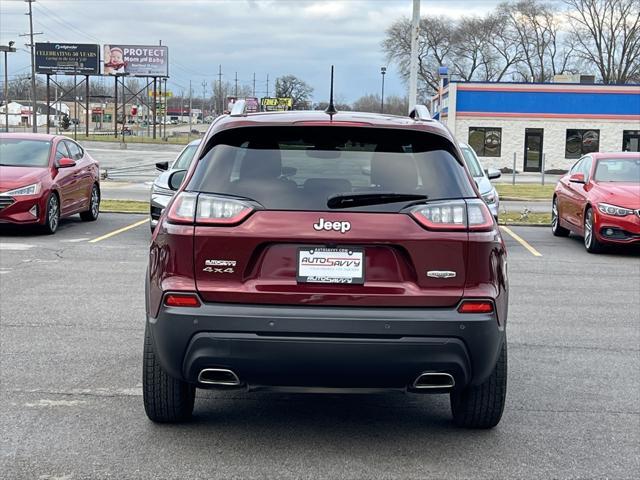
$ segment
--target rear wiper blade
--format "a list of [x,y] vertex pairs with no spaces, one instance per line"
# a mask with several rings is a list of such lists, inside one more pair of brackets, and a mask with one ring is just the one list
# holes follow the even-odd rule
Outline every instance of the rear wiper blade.
[[357,193],[336,194],[328,198],[327,205],[330,208],[335,209],[391,203],[422,200],[427,200],[429,196],[418,194],[412,194],[389,192],[361,192]]

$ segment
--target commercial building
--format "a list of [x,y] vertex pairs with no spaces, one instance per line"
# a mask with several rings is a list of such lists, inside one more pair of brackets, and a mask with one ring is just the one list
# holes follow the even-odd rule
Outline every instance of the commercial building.
[[459,140],[470,144],[481,159],[485,167],[512,168],[515,154],[517,171],[540,172],[543,167],[546,172],[565,171],[584,154],[597,151],[640,151],[640,85],[609,85],[550,83],[546,84],[518,83],[493,83],[452,81],[442,88],[439,94],[432,98],[434,117],[449,127]]
[[[14,101],[0,107],[0,126],[5,127],[5,109],[8,109],[8,127],[21,127],[28,128],[32,126],[33,119],[32,112],[32,105],[31,101]],[[50,106],[48,108],[45,102],[36,102],[36,112],[37,126],[46,126],[47,120],[47,108],[49,109],[49,118],[50,124],[54,126],[58,124],[63,116],[69,114],[69,108],[66,104],[62,103],[57,104],[56,107]]]

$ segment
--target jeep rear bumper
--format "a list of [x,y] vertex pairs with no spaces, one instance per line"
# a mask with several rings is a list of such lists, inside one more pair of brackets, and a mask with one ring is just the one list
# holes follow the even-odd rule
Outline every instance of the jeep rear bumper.
[[162,307],[157,318],[148,318],[156,353],[163,368],[172,376],[198,385],[198,375],[204,368],[223,368],[231,370],[239,377],[242,385],[250,388],[267,387],[302,387],[406,389],[423,372],[443,372],[454,376],[456,388],[481,383],[491,374],[505,337],[503,328],[498,327],[495,314],[459,314],[456,309],[305,307],[296,307],[205,303],[198,308],[176,307]]

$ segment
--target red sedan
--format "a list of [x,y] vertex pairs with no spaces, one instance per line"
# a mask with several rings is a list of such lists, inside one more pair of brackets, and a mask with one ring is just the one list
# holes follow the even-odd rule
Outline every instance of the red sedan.
[[83,221],[94,221],[98,218],[100,200],[99,171],[98,163],[77,143],[63,136],[36,134],[0,134],[0,223],[25,224],[39,224],[45,233],[53,233],[57,230],[60,218],[79,213]]
[[634,152],[622,153],[593,153],[582,157],[558,183],[554,193],[552,211],[552,231],[555,236],[567,236],[571,231],[584,237],[584,245],[588,252],[594,253],[600,251],[605,244],[640,244],[640,153]]

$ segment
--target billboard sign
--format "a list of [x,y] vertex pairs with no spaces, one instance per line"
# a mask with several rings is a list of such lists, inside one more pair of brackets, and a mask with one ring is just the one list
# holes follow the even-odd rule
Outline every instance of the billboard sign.
[[261,105],[264,111],[279,111],[290,110],[292,106],[292,98],[288,97],[262,97],[261,100]]
[[168,47],[164,46],[146,46],[124,45],[115,45],[104,45],[103,51],[104,61],[104,68],[103,73],[106,75],[116,75],[123,74],[133,76],[158,77],[168,77]]
[[54,43],[35,43],[35,63],[36,73],[43,74],[63,74],[96,75],[100,73],[100,46],[96,44]]
[[260,111],[260,105],[258,97],[244,97],[226,96],[226,103],[227,107],[225,111],[230,112],[237,100],[244,100],[246,103],[246,109],[247,113],[254,113]]

